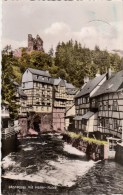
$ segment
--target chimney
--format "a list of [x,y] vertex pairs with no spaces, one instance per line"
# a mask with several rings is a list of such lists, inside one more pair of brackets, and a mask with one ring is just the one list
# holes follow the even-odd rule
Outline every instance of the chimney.
[[113,72],[112,71],[110,67],[108,70],[108,79],[111,78]]
[[89,77],[87,76],[85,76],[84,79],[84,84],[85,84],[89,81]]

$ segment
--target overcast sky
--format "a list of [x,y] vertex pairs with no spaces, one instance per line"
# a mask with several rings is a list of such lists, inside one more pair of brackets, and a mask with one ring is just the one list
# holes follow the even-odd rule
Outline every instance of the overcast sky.
[[27,35],[32,34],[33,36],[40,35],[44,42],[44,48],[46,52],[53,46],[54,50],[58,42],[70,40],[71,39],[79,41],[82,45],[93,49],[95,45],[99,45],[101,49],[109,49],[107,50],[119,49],[123,50],[123,0],[110,0],[112,1],[104,0],[98,0],[66,1],[42,1],[37,0],[33,1],[25,0],[11,1],[13,0],[8,0],[3,2],[2,9],[2,44],[3,48],[6,44],[11,44],[13,48],[17,48],[23,46],[27,46]]

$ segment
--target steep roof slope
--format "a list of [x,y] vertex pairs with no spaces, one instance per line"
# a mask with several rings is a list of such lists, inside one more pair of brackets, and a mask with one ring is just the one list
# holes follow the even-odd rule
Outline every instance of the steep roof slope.
[[106,75],[107,74],[103,74],[103,75],[96,77],[88,82],[84,87],[84,89],[83,87],[80,91],[75,97],[76,98],[86,95],[91,93],[98,84],[103,80]]
[[104,94],[115,92],[122,88],[123,88],[123,70],[111,76],[111,78],[110,78],[104,82],[102,86],[96,91],[92,97],[98,96]]
[[30,68],[27,69],[33,74],[47,77],[51,77],[51,76],[48,71],[39,70]]

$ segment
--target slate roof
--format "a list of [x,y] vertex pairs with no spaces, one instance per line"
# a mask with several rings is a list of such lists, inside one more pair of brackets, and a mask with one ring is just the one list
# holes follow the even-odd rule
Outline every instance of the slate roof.
[[55,78],[54,81],[54,85],[58,85],[62,79],[60,78]]
[[19,87],[18,90],[19,95],[24,97],[28,97],[27,96],[23,91],[21,87]]
[[82,120],[82,116],[75,116],[76,117],[72,119],[76,120]]
[[98,96],[104,94],[116,92],[122,88],[123,88],[123,70],[113,75],[112,76],[112,77],[105,81],[101,87],[96,91],[92,97]]
[[75,87],[70,83],[65,82],[65,85],[67,89],[74,89]]
[[88,119],[96,113],[89,111],[84,115],[81,117],[84,119]]
[[87,120],[96,113],[89,111],[84,115],[80,116],[75,116],[74,120],[78,120],[87,119]]
[[76,89],[67,89],[66,92],[68,95],[75,95],[77,91]]
[[76,98],[86,95],[91,93],[98,84],[103,80],[106,75],[107,74],[103,74],[103,75],[96,77],[88,82],[80,91],[75,97]]
[[33,76],[33,81],[38,82],[45,83],[53,85],[54,79],[50,77],[46,77],[42,78],[40,75],[37,79],[37,75],[34,75],[33,73],[32,78]]
[[48,71],[39,70],[30,68],[27,69],[33,74],[38,75],[39,75],[47,77],[51,77],[51,76]]

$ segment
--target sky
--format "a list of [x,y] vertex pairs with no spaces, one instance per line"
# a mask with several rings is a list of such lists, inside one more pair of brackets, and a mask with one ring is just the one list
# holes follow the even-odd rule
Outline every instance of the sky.
[[44,42],[44,49],[47,53],[52,46],[55,49],[58,43],[63,41],[65,42],[71,39],[76,40],[80,42],[82,46],[88,47],[92,49],[97,45],[102,49],[112,50],[117,49],[123,50],[123,0],[99,0],[63,1],[65,0],[57,1],[48,1],[36,0],[32,1],[28,0],[3,0],[2,5],[2,47],[8,44],[12,46],[13,49],[20,47],[27,47],[27,38],[28,34],[32,34],[34,37],[38,34],[42,38]]

